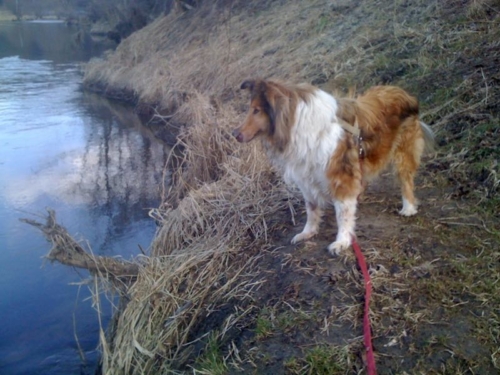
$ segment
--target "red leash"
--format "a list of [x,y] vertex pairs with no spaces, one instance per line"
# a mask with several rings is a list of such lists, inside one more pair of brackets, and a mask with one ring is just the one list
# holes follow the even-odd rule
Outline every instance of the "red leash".
[[371,328],[369,314],[369,308],[372,289],[372,285],[365,259],[358,244],[354,235],[352,237],[352,246],[363,275],[365,287],[365,301],[363,322],[364,342],[366,351],[367,369],[367,375],[376,375],[376,369],[374,356],[372,342]]
[[[370,319],[369,316],[370,302],[372,290],[372,285],[366,262],[360,247],[356,240],[356,236],[352,234],[352,246],[363,275],[365,288],[365,300],[363,321],[364,341],[366,353],[367,369],[367,375],[376,375],[376,368],[373,350]],[[363,173],[363,160],[365,156],[364,150],[361,143],[362,139],[361,135],[358,135],[359,158],[359,162],[361,174]],[[355,124],[357,126],[357,119]]]

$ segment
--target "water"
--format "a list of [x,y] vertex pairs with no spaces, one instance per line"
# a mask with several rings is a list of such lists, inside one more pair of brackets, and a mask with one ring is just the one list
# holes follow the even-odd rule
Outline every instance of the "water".
[[[78,49],[73,42],[75,34],[63,24],[42,23],[0,24],[0,371],[2,375],[17,374],[92,374],[98,359],[98,321],[87,286],[74,284],[86,279],[87,273],[57,264],[45,263],[42,258],[51,247],[36,229],[22,223],[17,219],[44,213],[46,207],[55,208],[59,222],[78,238],[85,238],[95,253],[112,256],[120,255],[126,258],[139,253],[139,245],[147,250],[155,231],[155,224],[147,215],[148,208],[157,207],[164,163],[169,149],[153,137],[130,110],[80,90],[79,62],[96,53],[97,47]],[[109,320],[111,312],[108,305],[102,315],[104,325]],[[87,362],[81,362],[76,337]]]

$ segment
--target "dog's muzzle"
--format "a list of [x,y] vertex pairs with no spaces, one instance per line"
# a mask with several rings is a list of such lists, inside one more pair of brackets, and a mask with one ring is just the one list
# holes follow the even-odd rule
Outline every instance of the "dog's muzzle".
[[232,134],[236,139],[238,142],[242,143],[243,141],[243,135],[240,131],[239,129],[234,129],[232,133]]

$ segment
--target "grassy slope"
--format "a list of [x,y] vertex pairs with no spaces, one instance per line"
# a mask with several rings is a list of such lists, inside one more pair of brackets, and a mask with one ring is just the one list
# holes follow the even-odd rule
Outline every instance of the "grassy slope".
[[[333,260],[322,250],[336,230],[324,223],[324,232],[313,241],[293,248],[287,243],[305,219],[300,202],[280,184],[261,156],[259,145],[237,146],[228,133],[241,119],[248,99],[237,90],[241,81],[249,76],[269,76],[312,82],[330,91],[344,91],[353,86],[360,90],[378,83],[393,83],[409,90],[421,99],[422,117],[436,131],[440,145],[438,155],[427,163],[417,181],[423,206],[417,218],[403,219],[394,214],[399,203],[398,192],[391,180],[384,177],[373,185],[359,207],[358,236],[372,266],[375,292],[372,317],[379,373],[495,373],[500,367],[499,197],[499,72],[500,8],[494,0],[432,2],[393,0],[332,2],[318,1],[263,1],[214,6],[202,5],[199,9],[162,18],[126,39],[106,60],[89,63],[84,79],[87,87],[117,96],[125,92],[151,107],[150,111],[172,125],[190,125],[181,131],[180,143],[184,150],[164,205],[153,213],[163,225],[152,245],[153,256],[144,266],[143,277],[128,291],[131,301],[120,318],[114,338],[104,348],[104,366],[111,374],[134,368],[134,373],[194,369],[200,373],[354,373],[363,367],[360,334],[362,285],[351,254]],[[290,213],[296,211],[296,228],[290,221]],[[334,223],[331,211],[325,221]]]

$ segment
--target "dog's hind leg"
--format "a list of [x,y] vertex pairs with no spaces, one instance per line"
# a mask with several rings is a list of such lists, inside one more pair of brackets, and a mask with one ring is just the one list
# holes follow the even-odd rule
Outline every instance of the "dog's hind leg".
[[346,249],[351,245],[352,237],[355,232],[355,222],[356,216],[357,198],[348,198],[341,201],[335,201],[334,203],[338,228],[336,240],[328,246],[328,251],[333,255],[338,255],[341,251]]
[[417,213],[417,201],[414,195],[414,177],[419,166],[422,153],[425,146],[421,128],[418,119],[410,118],[403,125],[405,130],[401,136],[401,139],[395,151],[393,160],[401,186],[403,208],[398,212],[404,216],[411,216]]
[[310,238],[317,234],[323,213],[321,208],[319,207],[317,203],[306,201],[307,222],[302,232],[294,236],[291,242],[293,244]]

